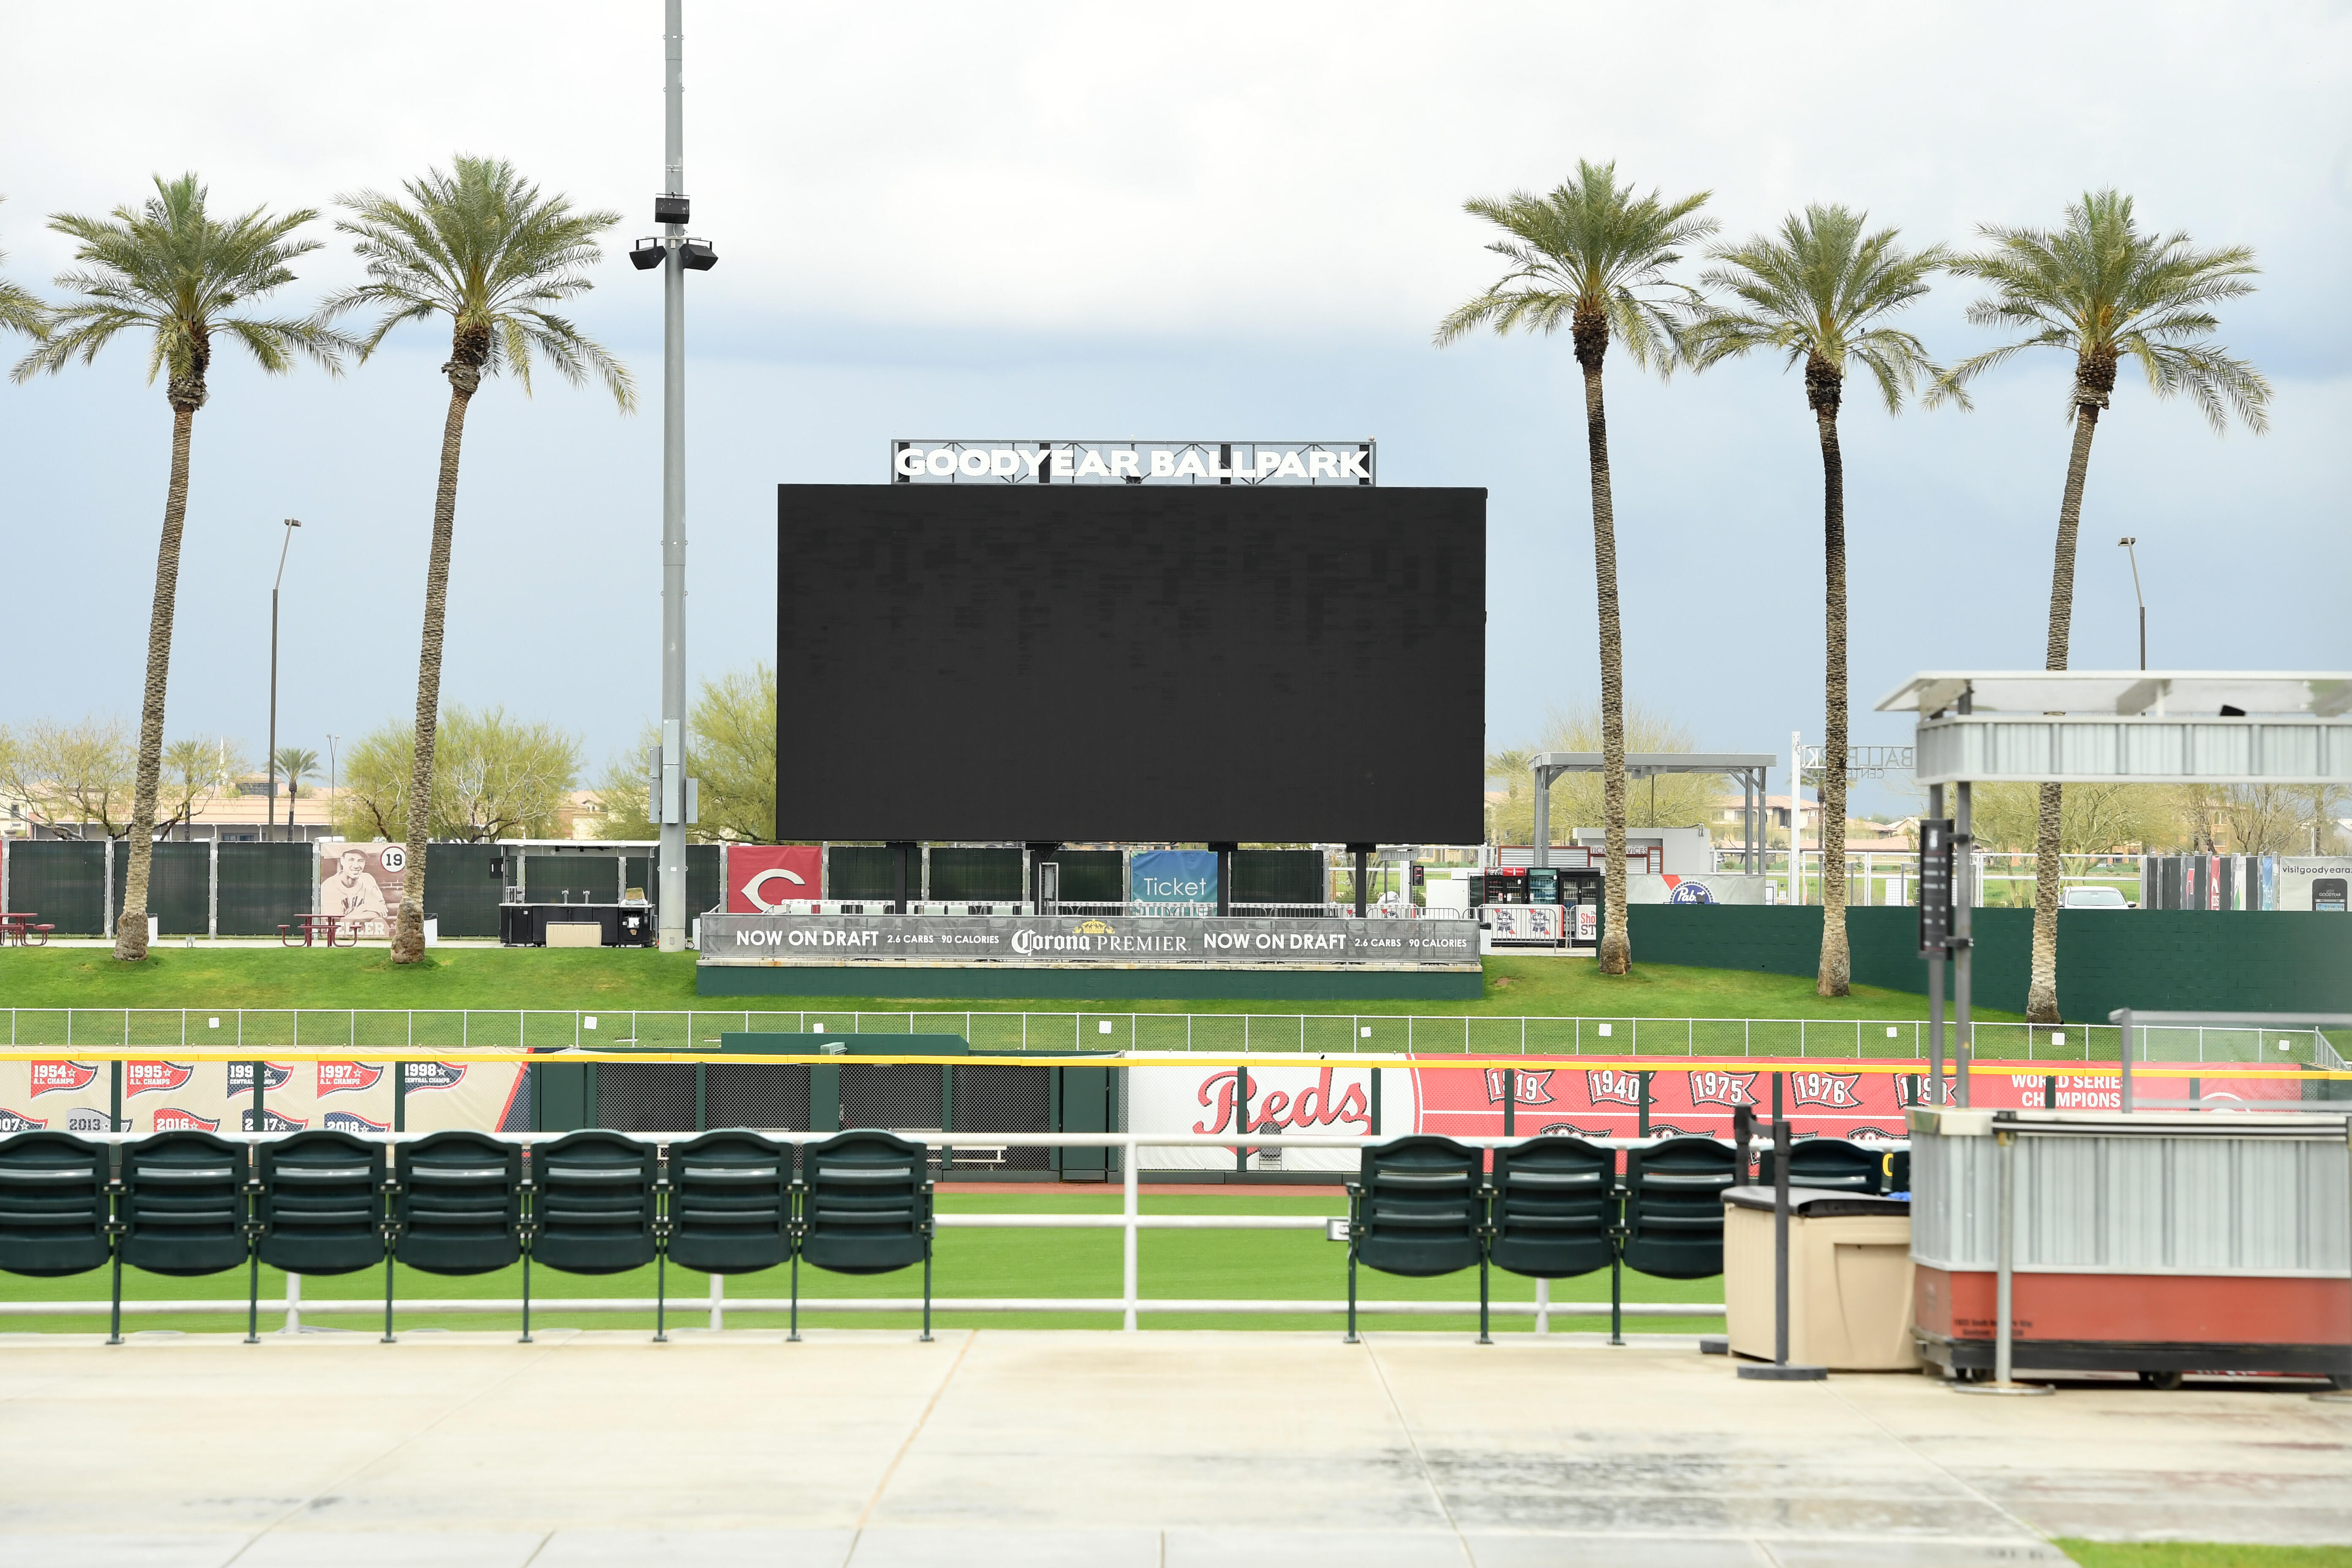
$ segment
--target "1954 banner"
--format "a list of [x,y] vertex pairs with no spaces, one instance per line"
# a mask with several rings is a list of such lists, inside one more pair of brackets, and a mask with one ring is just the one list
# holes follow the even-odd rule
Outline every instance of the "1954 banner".
[[1469,920],[1350,921],[1243,917],[787,915],[705,915],[700,921],[700,961],[710,964],[832,964],[866,961],[927,962],[952,964],[997,962],[1019,965],[1339,965],[1476,968],[1478,962],[1477,927]]

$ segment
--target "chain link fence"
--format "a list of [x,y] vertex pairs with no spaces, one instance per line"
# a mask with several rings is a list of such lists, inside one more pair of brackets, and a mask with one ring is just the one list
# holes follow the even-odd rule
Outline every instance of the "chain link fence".
[[[5,1008],[5,1044],[12,1048],[181,1048],[347,1050],[705,1049],[728,1032],[777,1033],[782,1054],[814,1046],[792,1037],[856,1033],[958,1034],[982,1052],[1188,1051],[1219,1056],[1263,1052],[1725,1058],[1917,1060],[1929,1053],[1925,1020],[1879,1021],[1237,1013],[758,1011],[701,1009],[672,1011]],[[2153,1063],[2253,1063],[2341,1069],[2352,1041],[2312,1029],[2247,1028],[2146,1027],[2138,1059]],[[1972,1033],[1978,1059],[2051,1062],[2117,1060],[2118,1031],[2112,1026],[1975,1023]]]

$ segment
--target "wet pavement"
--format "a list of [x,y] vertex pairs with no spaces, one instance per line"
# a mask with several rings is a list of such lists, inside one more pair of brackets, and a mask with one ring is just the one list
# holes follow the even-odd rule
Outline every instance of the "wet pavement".
[[359,1568],[428,1562],[446,1568],[938,1564],[1164,1568],[1261,1559],[1374,1568],[2058,1563],[2046,1536],[2315,1542],[2352,1542],[2352,1408],[2279,1388],[2078,1384],[2040,1400],[1968,1399],[1919,1374],[1844,1374],[1816,1384],[1743,1382],[1689,1339],[1660,1337],[1612,1351],[1588,1335],[1514,1336],[1490,1348],[1437,1333],[1377,1333],[1358,1348],[1316,1333],[952,1331],[926,1345],[897,1331],[818,1331],[795,1346],[774,1331],[679,1332],[665,1346],[638,1332],[550,1331],[528,1347],[489,1333],[417,1333],[391,1347],[362,1334],[309,1333],[247,1347],[231,1337],[148,1335],[110,1350],[87,1336],[0,1336],[0,1561],[64,1568]]

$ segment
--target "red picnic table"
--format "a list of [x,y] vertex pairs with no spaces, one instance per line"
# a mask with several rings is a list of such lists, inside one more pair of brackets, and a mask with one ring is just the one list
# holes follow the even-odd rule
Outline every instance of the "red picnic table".
[[0,912],[0,945],[37,946],[45,945],[48,935],[55,928],[51,923],[37,923],[37,911],[19,912]]
[[291,924],[279,924],[281,944],[288,946],[340,945],[356,947],[359,939],[360,921],[348,916],[336,914],[299,915]]

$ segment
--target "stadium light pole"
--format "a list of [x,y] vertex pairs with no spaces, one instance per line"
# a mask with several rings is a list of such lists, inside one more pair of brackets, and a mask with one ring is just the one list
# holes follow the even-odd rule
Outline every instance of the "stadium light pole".
[[[278,655],[278,616],[279,592],[292,531],[302,525],[297,519],[284,518],[280,561],[273,583],[271,597],[271,630],[267,769],[268,789],[268,820],[264,838],[267,842],[276,826],[276,784],[278,762],[275,743]],[[290,834],[292,809],[289,794],[289,837]]]
[[2136,598],[2138,603],[2139,667],[2143,672],[2147,669],[2147,649],[2146,608],[2137,571],[2136,552],[2136,536],[2126,536],[2118,540],[2119,546],[2126,548],[2130,561]]
[[654,770],[653,805],[659,827],[657,936],[660,951],[678,952],[688,944],[686,827],[696,819],[694,782],[686,777],[685,573],[684,270],[707,271],[716,265],[715,249],[706,241],[688,237],[690,206],[683,183],[682,0],[666,0],[664,37],[666,148],[664,187],[654,206],[661,236],[638,241],[630,252],[631,264],[642,271],[661,267],[664,285],[663,565],[662,612],[661,742]]

